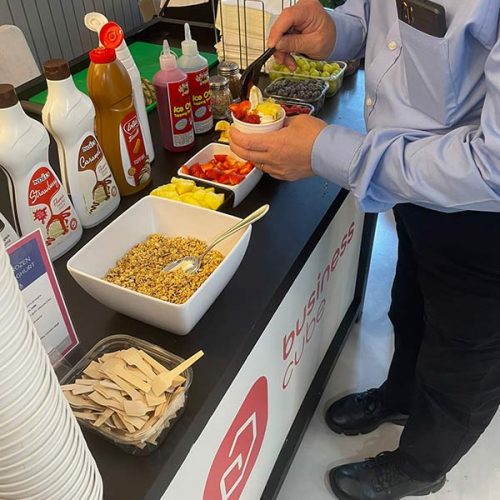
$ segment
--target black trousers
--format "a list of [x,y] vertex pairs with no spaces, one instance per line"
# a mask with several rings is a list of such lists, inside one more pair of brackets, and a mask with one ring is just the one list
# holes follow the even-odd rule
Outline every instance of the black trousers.
[[448,472],[473,445],[491,421],[500,403],[500,213],[463,212],[448,214],[437,212],[405,203],[394,208],[399,239],[398,262],[392,293],[392,303],[389,315],[395,330],[395,350],[387,380],[382,386],[387,404],[410,416],[401,438],[399,447],[408,473],[417,479],[433,480]]

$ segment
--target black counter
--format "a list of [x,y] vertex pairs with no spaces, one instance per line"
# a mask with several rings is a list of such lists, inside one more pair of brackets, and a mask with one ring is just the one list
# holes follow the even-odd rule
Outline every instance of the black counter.
[[[206,356],[194,367],[194,378],[186,411],[158,451],[147,457],[130,456],[98,436],[85,431],[85,436],[102,474],[106,500],[159,499],[217,406],[291,284],[348,193],[318,177],[292,183],[279,181],[265,176],[254,190],[231,214],[243,217],[266,202],[272,206],[269,214],[254,227],[247,252],[233,279],[189,335],[177,336],[142,323],[108,309],[96,301],[77,285],[66,270],[66,261],[105,226],[149,191],[123,200],[117,212],[100,226],[85,231],[82,239],[74,249],[54,263],[57,276],[80,342],[78,349],[70,354],[69,361],[73,362],[102,338],[117,333],[130,334],[149,341],[183,357],[187,357],[200,349],[204,350]],[[364,130],[363,112],[364,74],[359,72],[355,76],[347,78],[340,94],[329,100],[320,116],[329,122],[346,125],[360,131]],[[151,129],[156,150],[156,158],[153,164],[153,182],[151,188],[168,182],[182,163],[218,135],[212,132],[197,138],[195,149],[190,152],[175,155],[161,149],[157,114],[153,111],[150,115]],[[344,337],[361,307],[375,219],[369,215],[365,221],[365,230],[356,295],[349,320],[343,325]],[[269,490],[272,497],[292,455],[288,451],[273,475]],[[294,432],[299,437],[320,396],[311,399],[312,405],[301,418]],[[337,338],[337,345],[329,354],[329,366],[325,365],[318,387],[325,382],[341,343]],[[0,210],[8,216],[6,179],[0,178]],[[56,151],[52,143],[51,150],[52,165],[57,169]]]

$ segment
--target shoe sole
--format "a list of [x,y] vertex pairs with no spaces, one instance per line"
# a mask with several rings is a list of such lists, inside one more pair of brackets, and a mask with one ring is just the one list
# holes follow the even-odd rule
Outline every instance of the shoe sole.
[[[349,495],[343,492],[337,485],[333,476],[334,468],[327,475],[327,483],[330,488],[332,493],[336,496],[338,500],[359,500],[359,498]],[[395,497],[391,500],[400,500],[412,496],[426,496],[437,492],[441,490],[444,486],[446,481],[446,477],[444,477],[441,482],[431,487],[415,492],[402,496]]]
[[329,428],[334,432],[342,435],[351,436],[364,435],[372,432],[382,425],[386,423],[391,423],[397,425],[403,426],[407,423],[408,417],[404,417],[392,418],[385,419],[374,424],[370,426],[359,429],[346,429],[339,427],[332,423],[327,419],[325,420]]

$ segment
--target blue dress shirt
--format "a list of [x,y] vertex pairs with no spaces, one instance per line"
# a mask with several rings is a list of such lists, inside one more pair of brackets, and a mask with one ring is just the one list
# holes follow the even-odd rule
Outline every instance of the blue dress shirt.
[[337,41],[331,60],[341,60],[365,57],[366,88],[365,111],[367,135],[336,125],[327,126],[316,139],[312,155],[312,166],[315,173],[353,191],[362,210],[372,212],[384,211],[399,203],[409,202],[432,209],[447,212],[469,210],[500,212],[500,0],[436,0],[445,8],[448,29],[445,38],[437,38],[421,32],[399,20],[395,0],[347,0],[346,4],[332,12],[337,31]]

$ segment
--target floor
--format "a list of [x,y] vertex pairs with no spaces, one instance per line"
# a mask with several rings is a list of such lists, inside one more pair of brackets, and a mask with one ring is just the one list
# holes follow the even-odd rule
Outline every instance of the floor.
[[[349,437],[336,435],[329,430],[323,420],[323,413],[330,402],[348,393],[377,386],[384,380],[392,352],[392,329],[386,314],[389,306],[390,289],[394,273],[397,241],[392,215],[388,213],[379,217],[373,258],[369,277],[366,302],[362,320],[351,333],[312,421],[281,490],[277,500],[329,500],[333,498],[326,485],[325,473],[334,466],[351,461],[357,461],[384,451],[397,448],[401,427],[386,423],[376,431],[366,436]],[[500,500],[500,459],[498,453],[500,446],[500,411],[493,422],[475,446],[450,473],[445,487],[439,492],[429,497],[435,500]]]

